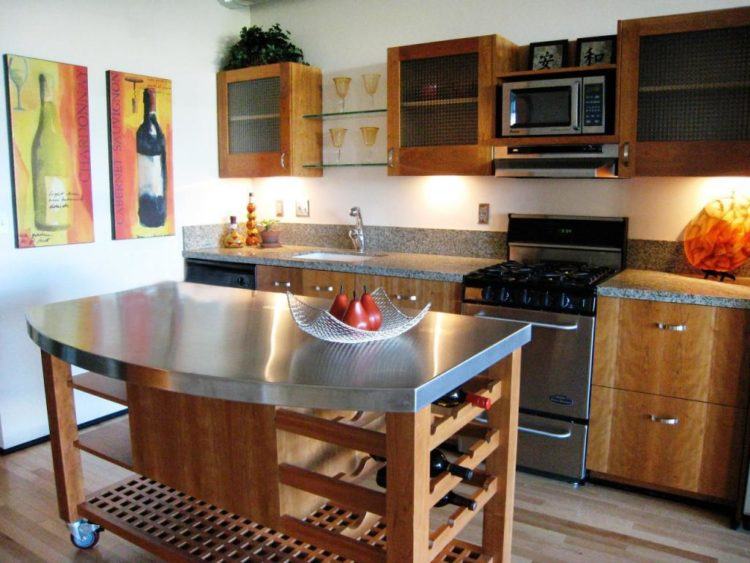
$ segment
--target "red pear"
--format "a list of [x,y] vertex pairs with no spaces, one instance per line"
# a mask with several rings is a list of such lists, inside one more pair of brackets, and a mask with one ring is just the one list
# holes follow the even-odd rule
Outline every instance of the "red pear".
[[349,305],[349,299],[347,295],[344,291],[344,287],[342,284],[340,288],[340,293],[336,296],[329,311],[331,315],[340,320],[342,320],[346,312]]
[[380,327],[382,323],[382,317],[381,312],[371,295],[367,291],[366,285],[364,288],[364,292],[361,298],[361,302],[367,314],[369,326],[369,330],[377,331]]
[[342,319],[344,323],[355,328],[363,330],[369,330],[369,324],[367,314],[360,300],[356,296],[356,291]]

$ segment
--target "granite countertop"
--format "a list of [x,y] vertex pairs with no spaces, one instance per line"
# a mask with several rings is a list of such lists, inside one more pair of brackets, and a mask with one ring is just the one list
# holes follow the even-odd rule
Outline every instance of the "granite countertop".
[[463,276],[475,270],[496,264],[500,260],[492,258],[471,258],[454,256],[387,252],[364,253],[373,257],[363,262],[346,262],[304,259],[297,258],[301,254],[315,252],[323,252],[341,254],[352,254],[352,251],[337,249],[303,246],[285,246],[274,249],[244,248],[240,249],[209,248],[183,251],[183,257],[188,258],[239,263],[257,264],[378,275],[395,276],[409,278],[462,283]]
[[750,278],[740,278],[736,281],[728,281],[705,280],[700,277],[646,270],[627,269],[598,286],[598,295],[604,296],[712,306],[750,309]]

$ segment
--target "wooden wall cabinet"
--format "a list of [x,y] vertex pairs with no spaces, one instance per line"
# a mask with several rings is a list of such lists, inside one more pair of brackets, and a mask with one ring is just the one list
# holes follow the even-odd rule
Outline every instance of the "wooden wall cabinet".
[[217,76],[219,158],[219,177],[321,176],[322,169],[304,168],[304,164],[322,162],[322,126],[320,120],[304,119],[303,115],[320,113],[322,109],[322,79],[320,69],[295,63],[280,63],[220,72]]
[[745,310],[603,297],[598,303],[590,429],[587,468],[598,475],[633,484],[725,501],[733,501],[737,494],[748,397],[748,333],[750,329],[750,315]]
[[512,70],[516,59],[515,45],[500,36],[491,35],[390,48],[388,52],[388,175],[491,175],[492,146],[489,140],[494,137],[495,121],[495,76],[500,72]]
[[619,102],[620,177],[643,176],[713,176],[750,174],[750,123],[747,109],[750,105],[750,59],[736,54],[750,49],[750,8],[743,8],[621,21],[619,25]]

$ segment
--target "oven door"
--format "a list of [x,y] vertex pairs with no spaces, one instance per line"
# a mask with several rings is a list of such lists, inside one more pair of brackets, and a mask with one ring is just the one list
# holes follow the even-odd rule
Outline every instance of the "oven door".
[[507,82],[502,84],[502,136],[563,135],[581,133],[580,109],[580,99],[582,80],[577,78],[550,80],[539,80],[524,82]]
[[594,317],[504,307],[470,303],[462,303],[462,314],[528,323],[532,323],[532,340],[522,350],[520,405],[522,409],[562,416],[573,419],[588,420],[589,408],[594,330]]

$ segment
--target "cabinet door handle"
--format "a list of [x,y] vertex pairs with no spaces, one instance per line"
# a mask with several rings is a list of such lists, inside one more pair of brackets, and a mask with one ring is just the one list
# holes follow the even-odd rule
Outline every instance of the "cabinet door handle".
[[667,425],[673,426],[679,424],[679,418],[670,416],[659,416],[652,414],[648,414],[648,418],[652,421]]
[[320,291],[333,292],[334,290],[335,289],[331,286],[328,286],[324,288],[319,285],[315,285],[317,286],[314,286],[315,291],[322,292]]
[[395,294],[395,299],[399,301],[404,301],[406,300],[415,302],[416,300],[417,302],[417,297],[416,295],[412,295],[406,296],[399,294]]
[[286,152],[282,152],[280,156],[280,165],[282,169],[286,169]]
[[274,287],[283,287],[290,288],[291,286],[291,282],[288,281],[284,282],[278,281],[274,281],[273,283]]
[[387,157],[387,161],[388,167],[393,167],[394,165],[394,149],[390,148],[388,151]]
[[629,165],[629,161],[630,143],[628,142],[624,142],[622,146],[622,162],[625,166]]
[[656,325],[658,329],[679,332],[683,332],[687,330],[687,324],[673,324],[657,322]]

